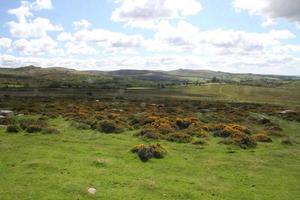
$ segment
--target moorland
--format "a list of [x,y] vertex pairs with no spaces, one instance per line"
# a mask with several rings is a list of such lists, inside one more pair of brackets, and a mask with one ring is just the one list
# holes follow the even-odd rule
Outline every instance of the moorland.
[[[254,74],[235,74],[202,70],[149,71],[123,70],[109,72],[95,71],[79,71],[61,68],[42,68],[29,66],[15,69],[0,68],[0,110],[12,110],[13,115],[0,118],[0,195],[1,199],[229,199],[273,199],[297,199],[300,194],[299,180],[300,176],[300,78],[292,76],[258,75]],[[91,195],[87,188],[94,188],[98,191]]]

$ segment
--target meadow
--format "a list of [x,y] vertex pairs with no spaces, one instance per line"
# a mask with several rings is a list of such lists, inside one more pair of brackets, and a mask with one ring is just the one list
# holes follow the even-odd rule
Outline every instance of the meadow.
[[[142,140],[133,136],[135,131],[128,131],[118,135],[103,134],[89,130],[78,130],[72,127],[70,123],[61,118],[48,121],[60,130],[61,134],[56,135],[30,134],[26,133],[10,134],[6,133],[4,128],[0,129],[1,140],[0,144],[1,154],[0,175],[1,179],[0,186],[0,193],[1,199],[117,199],[241,199],[249,200],[256,199],[297,199],[300,193],[299,182],[300,151],[299,144],[299,123],[280,120],[280,124],[295,143],[291,145],[283,145],[278,138],[271,143],[261,143],[255,149],[243,150],[237,147],[218,144],[219,138],[209,137],[208,144],[203,147],[190,144],[182,144],[160,141]],[[129,151],[136,144],[158,142],[167,149],[168,155],[163,159],[152,159],[145,163],[140,161],[137,156]],[[95,187],[98,191],[94,196],[86,192],[88,187]]]
[[[14,116],[0,119],[0,200],[17,199],[146,199],[204,199],[229,200],[236,199],[253,200],[257,199],[272,200],[283,199],[296,200],[300,195],[299,179],[300,175],[300,116],[298,84],[294,83],[273,88],[231,84],[209,84],[198,86],[176,86],[159,89],[143,87],[117,90],[69,89],[58,88],[54,89],[22,89],[18,88],[1,90],[0,108],[14,111]],[[158,144],[167,152],[157,160],[152,155],[143,160],[148,153],[145,148],[132,153],[133,148]],[[87,188],[94,188],[98,191],[91,195]]]

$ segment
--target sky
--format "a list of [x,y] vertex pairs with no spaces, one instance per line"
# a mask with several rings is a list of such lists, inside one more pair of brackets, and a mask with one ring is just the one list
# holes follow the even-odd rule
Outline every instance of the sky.
[[80,70],[107,70],[130,69],[164,70],[187,69],[204,69],[237,73],[279,74],[284,75],[300,75],[300,0],[84,0],[0,0],[0,67],[7,67],[12,68],[33,65],[43,67],[65,67]]

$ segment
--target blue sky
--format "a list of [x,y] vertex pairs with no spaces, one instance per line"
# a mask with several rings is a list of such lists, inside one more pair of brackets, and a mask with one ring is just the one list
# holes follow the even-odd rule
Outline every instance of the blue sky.
[[0,5],[0,20],[1,24],[0,39],[0,67],[18,67],[32,64],[44,67],[60,66],[84,70],[148,69],[161,70],[169,70],[181,68],[194,69],[206,69],[232,72],[249,73],[300,75],[300,5],[298,0],[158,0],[75,0],[71,1],[51,0],[30,0],[26,1],[14,0],[1,0]]

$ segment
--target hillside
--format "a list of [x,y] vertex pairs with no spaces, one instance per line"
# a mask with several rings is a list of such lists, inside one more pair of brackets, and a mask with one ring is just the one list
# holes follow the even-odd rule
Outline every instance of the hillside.
[[33,87],[83,87],[118,88],[127,87],[156,86],[159,84],[178,84],[187,83],[191,84],[196,83],[205,83],[211,81],[225,83],[236,83],[248,85],[263,86],[277,86],[288,80],[299,80],[299,77],[268,75],[244,74],[237,74],[222,72],[218,72],[207,70],[193,70],[181,69],[170,71],[137,70],[98,71],[81,71],[59,67],[49,68],[43,68],[32,66],[26,66],[28,67],[14,68],[0,68],[0,80],[1,84],[15,86],[17,85]]

